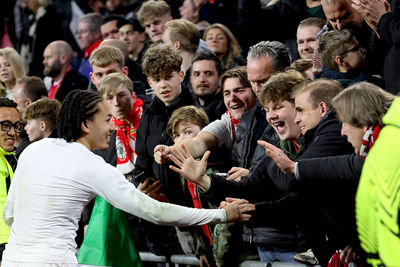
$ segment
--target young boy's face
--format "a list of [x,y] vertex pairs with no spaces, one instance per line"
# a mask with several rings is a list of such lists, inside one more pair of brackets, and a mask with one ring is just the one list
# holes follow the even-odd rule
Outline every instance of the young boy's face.
[[149,85],[153,88],[156,95],[166,106],[170,105],[172,101],[176,99],[179,95],[181,92],[181,84],[184,78],[184,74],[182,71],[178,72],[177,71],[173,71],[170,76],[169,78],[159,79],[161,80],[155,80],[150,77],[148,77],[148,81]]
[[282,101],[274,102],[271,101],[263,105],[266,111],[266,118],[269,124],[272,126],[279,136],[281,140],[297,140],[300,136],[300,129],[299,125],[295,123],[295,120],[297,112],[294,106],[291,102],[286,100]]
[[39,119],[29,119],[31,120],[27,120],[27,125],[26,123],[25,129],[28,135],[29,141],[31,142],[39,140],[45,137],[44,135],[44,131],[43,131],[40,129],[44,127],[40,125],[43,120]]
[[351,44],[347,45],[350,47],[346,50],[346,52],[342,54],[343,57],[346,61],[348,65],[348,70],[353,70],[351,69],[358,70],[363,69],[365,64],[364,62],[365,60],[365,53],[364,49],[360,47],[358,41],[354,40]]
[[120,120],[128,119],[128,117],[130,113],[137,98],[135,93],[133,93],[128,89],[126,85],[122,84],[120,84],[112,93],[112,95],[104,95],[104,98],[109,106],[112,114],[114,117]]
[[176,133],[173,139],[174,143],[176,143],[182,140],[187,138],[191,138],[195,137],[199,133],[201,129],[200,126],[197,125],[190,122],[180,122],[176,127]]
[[167,15],[163,15],[165,16],[157,17],[145,21],[144,25],[145,31],[150,38],[153,42],[160,42],[162,38],[163,34],[165,30],[164,26],[167,21],[171,20],[171,16]]

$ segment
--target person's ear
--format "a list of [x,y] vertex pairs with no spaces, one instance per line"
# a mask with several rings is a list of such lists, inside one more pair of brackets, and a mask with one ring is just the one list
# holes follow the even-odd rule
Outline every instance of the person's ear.
[[122,69],[122,73],[126,76],[128,76],[129,72],[129,68],[126,66],[125,65]]
[[94,84],[94,76],[93,72],[90,72],[89,75],[90,78],[93,84]]
[[63,52],[60,56],[60,61],[62,65],[66,65],[68,62],[69,64],[68,60],[68,56],[64,53]]
[[45,121],[43,120],[41,120],[39,124],[40,131],[44,132],[45,130],[46,132],[47,126],[47,125]]
[[24,102],[26,103],[24,103],[25,107],[29,105],[33,102],[32,99],[28,98],[26,98]]
[[174,49],[179,50],[182,46],[180,42],[178,41],[177,40],[174,44]]
[[149,77],[147,77],[147,81],[150,87],[152,88],[152,83]]
[[88,126],[88,120],[86,120],[82,122],[81,125],[81,129],[83,133],[83,134],[87,134],[91,131],[90,130]]
[[144,43],[146,39],[146,33],[144,32],[142,33],[140,33],[139,36],[139,41],[142,43]]
[[184,79],[185,75],[185,72],[181,70],[178,74],[179,74],[180,82],[182,83]]
[[325,116],[325,115],[329,110],[329,109],[328,105],[324,102],[320,102],[319,105],[319,109],[321,116],[321,118]]
[[348,64],[345,58],[341,56],[336,56],[335,59],[336,64],[340,67],[346,67]]
[[134,102],[137,100],[137,96],[135,92],[132,92],[133,103]]

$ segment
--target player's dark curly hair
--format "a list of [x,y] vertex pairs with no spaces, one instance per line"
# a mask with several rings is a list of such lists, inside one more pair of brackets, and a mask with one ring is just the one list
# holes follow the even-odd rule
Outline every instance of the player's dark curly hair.
[[4,97],[0,98],[0,107],[11,107],[15,108],[17,107],[17,103],[14,102],[14,101]]
[[99,110],[99,108],[97,104],[103,100],[100,94],[94,92],[82,90],[72,90],[67,96],[64,100],[57,121],[57,129],[59,137],[64,139],[68,142],[75,141],[80,138],[82,133],[81,128],[81,124],[87,120],[92,118]]

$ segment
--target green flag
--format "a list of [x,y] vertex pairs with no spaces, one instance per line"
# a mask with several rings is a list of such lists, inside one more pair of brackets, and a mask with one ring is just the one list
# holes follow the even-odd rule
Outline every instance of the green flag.
[[122,211],[114,207],[98,195],[95,203],[88,227],[83,243],[78,254],[78,262],[82,264],[103,266],[128,267],[143,267],[138,253],[135,247],[128,224],[125,212]]

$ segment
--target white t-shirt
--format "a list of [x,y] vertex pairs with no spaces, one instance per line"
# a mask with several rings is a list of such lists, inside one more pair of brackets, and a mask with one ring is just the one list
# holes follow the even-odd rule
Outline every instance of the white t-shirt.
[[230,151],[232,150],[233,144],[232,129],[232,125],[228,114],[225,113],[222,115],[220,120],[216,120],[212,122],[203,128],[199,134],[202,132],[209,132],[215,136],[218,140],[219,143],[218,148],[225,147]]
[[4,220],[11,228],[11,234],[3,256],[3,260],[10,261],[42,263],[59,263],[76,264],[76,245],[74,240],[78,226],[78,222],[84,206],[98,194],[115,207],[145,219],[154,223],[168,225],[196,225],[210,223],[226,222],[226,214],[223,209],[219,210],[193,209],[166,203],[159,202],[138,191],[133,184],[129,183],[118,170],[90,151],[84,145],[77,143],[68,143],[62,139],[44,139],[30,145],[21,155],[9,192],[4,209]]

